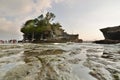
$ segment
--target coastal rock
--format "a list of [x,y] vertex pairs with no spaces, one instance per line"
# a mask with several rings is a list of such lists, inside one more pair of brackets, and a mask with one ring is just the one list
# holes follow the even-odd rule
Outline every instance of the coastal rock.
[[[56,17],[55,16],[53,13],[49,12],[47,12],[45,17],[44,15],[43,17],[43,14],[42,14],[38,17],[34,19],[29,20],[28,19],[22,27],[20,31],[23,33],[23,40],[18,42],[22,42],[29,43],[27,42],[34,43],[59,43],[74,42],[82,42],[81,38],[80,40],[79,38],[79,34],[68,34],[67,31],[66,33],[64,29],[62,29],[62,25],[59,23],[51,23],[50,20],[52,20]],[[41,15],[42,17],[43,18],[39,18]]]
[[15,67],[9,71],[8,71],[4,77],[4,80],[23,80],[23,78],[27,76],[29,72],[30,67],[25,64],[21,65],[19,65]]
[[[13,48],[14,45],[9,44],[5,44],[6,47],[11,46],[10,48],[6,49],[0,51],[2,55],[0,58],[0,80],[120,80],[120,44],[102,45],[95,44],[91,43],[83,43],[81,44],[77,43],[73,43],[69,43],[42,44],[34,44],[28,43],[22,44],[21,48]],[[5,55],[8,54],[9,54],[11,52],[15,54]],[[21,44],[15,44],[17,45],[15,46],[19,45]]]
[[39,50],[34,50],[26,51],[25,50],[24,55],[29,56],[34,56],[47,55],[53,55],[62,54],[66,51],[59,49],[53,49],[49,50],[50,49],[41,51],[40,50],[38,51]]
[[[69,63],[65,60],[66,59],[61,56],[65,54],[63,53],[66,53],[66,51],[61,49],[48,49],[44,47],[44,48],[45,49],[41,50],[35,48],[34,50],[32,49],[33,50],[28,50],[24,52],[24,59],[25,63],[29,65],[30,66],[32,66],[32,68],[33,69],[29,70],[29,75],[25,76],[25,79],[21,79],[24,80],[29,80],[30,77],[31,78],[32,75],[34,78],[35,79],[30,79],[31,80],[79,80],[79,78],[77,76],[73,75],[71,65],[70,67],[70,63]],[[35,77],[33,75],[34,73],[36,74]]]
[[104,40],[98,40],[93,42],[93,43],[104,44],[115,44],[120,43],[120,40],[114,40],[106,39]]
[[99,30],[103,33],[105,40],[102,40],[94,41],[94,43],[103,44],[113,44],[120,43],[120,26],[117,26],[113,27],[109,27],[101,29]]
[[114,26],[116,27],[111,27],[100,29],[100,30],[103,34],[105,38],[105,39],[116,40],[120,40],[120,26]]

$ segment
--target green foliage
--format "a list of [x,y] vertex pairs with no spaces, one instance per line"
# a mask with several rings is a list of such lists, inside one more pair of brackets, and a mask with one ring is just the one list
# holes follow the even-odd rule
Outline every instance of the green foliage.
[[35,31],[35,27],[34,24],[35,24],[34,20],[28,20],[23,26],[21,29],[21,32],[26,33],[33,33],[31,32]]
[[53,23],[52,25],[51,21],[53,21],[55,17],[56,16],[52,13],[48,12],[47,13],[44,17],[42,13],[40,16],[37,17],[37,18],[26,21],[22,28],[21,27],[21,32],[25,34],[24,35],[25,39],[30,39],[31,41],[33,37],[36,41],[36,39],[40,39],[40,38],[44,36],[42,35],[48,36],[46,37],[51,37],[52,36],[51,32],[52,34],[55,29],[60,29],[58,28],[62,29],[59,27],[61,27],[60,23]]

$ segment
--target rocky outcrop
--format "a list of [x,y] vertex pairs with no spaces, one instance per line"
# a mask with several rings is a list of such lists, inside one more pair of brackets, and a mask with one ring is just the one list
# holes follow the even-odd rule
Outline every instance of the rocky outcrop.
[[100,29],[100,30],[103,34],[105,38],[105,39],[116,40],[120,40],[120,26],[114,26],[116,27],[111,27]]
[[106,39],[104,40],[100,40],[94,41],[94,43],[103,44],[115,44],[120,43],[120,40],[114,40]]
[[115,44],[117,45],[111,44],[113,45],[97,45],[90,43],[81,44],[71,43],[66,43],[62,44],[58,43],[53,44],[36,44],[27,43],[23,44],[6,44],[0,45],[0,56],[1,54],[0,61],[0,80],[120,80],[120,44]]
[[113,27],[109,27],[101,29],[99,30],[103,33],[105,40],[102,40],[94,41],[94,43],[103,44],[113,44],[120,43],[120,26],[117,26]]
[[55,18],[55,15],[52,13],[48,12],[44,17],[43,14],[42,14],[36,18],[35,19],[27,20],[23,26],[20,31],[23,33],[23,42],[38,43],[58,43],[73,42],[83,42],[81,41],[83,40],[79,39],[79,35],[77,34],[69,34],[66,32],[65,31],[62,27],[63,26],[59,23],[50,22]]

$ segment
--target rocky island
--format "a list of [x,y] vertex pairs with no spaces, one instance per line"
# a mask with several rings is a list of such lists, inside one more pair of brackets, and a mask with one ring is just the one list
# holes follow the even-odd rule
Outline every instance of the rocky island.
[[37,18],[26,21],[24,25],[22,26],[21,31],[23,34],[23,42],[27,42],[40,43],[45,43],[43,42],[50,43],[54,43],[58,42],[56,43],[71,42],[82,42],[82,40],[78,38],[80,36],[77,34],[69,34],[63,29],[62,28],[61,24],[59,22],[55,23],[53,21],[55,17],[55,15],[53,13],[47,12],[45,16],[42,14],[39,16]]
[[96,42],[94,43],[100,43],[107,44],[111,44],[120,43],[120,26],[116,26],[114,27],[109,27],[101,29],[100,30],[103,34],[105,38],[105,40],[94,41]]

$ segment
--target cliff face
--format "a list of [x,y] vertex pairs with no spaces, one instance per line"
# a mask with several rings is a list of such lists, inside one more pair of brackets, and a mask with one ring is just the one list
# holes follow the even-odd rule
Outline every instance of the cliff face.
[[100,29],[100,30],[103,34],[105,38],[105,39],[116,40],[120,40],[120,26],[114,26],[116,27],[111,27]]

